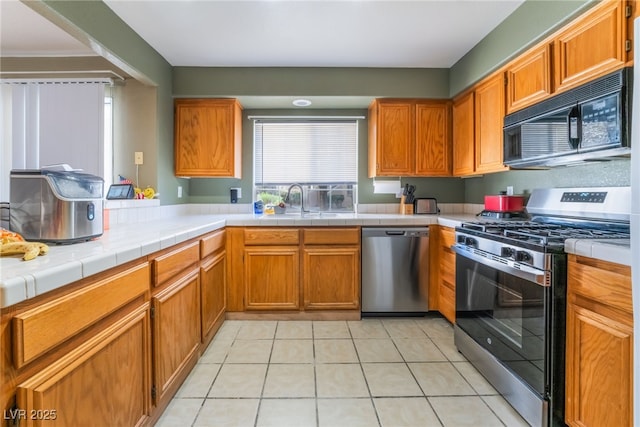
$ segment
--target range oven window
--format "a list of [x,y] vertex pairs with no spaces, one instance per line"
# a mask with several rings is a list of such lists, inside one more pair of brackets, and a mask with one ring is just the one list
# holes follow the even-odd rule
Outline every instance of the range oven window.
[[459,255],[456,259],[456,321],[458,326],[478,343],[525,381],[533,389],[543,397],[545,390],[545,366],[546,328],[545,304],[549,297],[549,289],[515,276],[491,268]]

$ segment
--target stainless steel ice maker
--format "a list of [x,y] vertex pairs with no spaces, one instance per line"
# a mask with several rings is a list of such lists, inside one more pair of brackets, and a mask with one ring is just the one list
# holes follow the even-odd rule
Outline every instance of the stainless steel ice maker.
[[104,181],[100,177],[77,171],[45,169],[35,170],[12,170],[10,177],[10,227],[12,231],[19,233],[27,240],[55,243],[71,243],[85,241],[101,236],[103,232],[103,193]]

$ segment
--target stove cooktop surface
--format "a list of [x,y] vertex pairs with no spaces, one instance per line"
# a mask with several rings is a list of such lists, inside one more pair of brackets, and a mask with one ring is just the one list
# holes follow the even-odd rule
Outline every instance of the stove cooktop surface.
[[548,248],[563,248],[565,240],[570,238],[581,239],[629,239],[629,233],[624,230],[610,229],[603,225],[596,227],[584,227],[573,225],[556,224],[532,221],[480,221],[466,222],[455,230],[480,237],[535,249]]

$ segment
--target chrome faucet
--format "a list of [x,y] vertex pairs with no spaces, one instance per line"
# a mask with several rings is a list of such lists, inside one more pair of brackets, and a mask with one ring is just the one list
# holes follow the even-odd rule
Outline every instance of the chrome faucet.
[[302,185],[296,183],[289,186],[284,202],[290,204],[290,195],[291,191],[294,187],[298,187],[300,190],[300,200],[301,204],[300,209],[301,216],[304,216],[304,212],[309,212],[304,210],[304,193]]

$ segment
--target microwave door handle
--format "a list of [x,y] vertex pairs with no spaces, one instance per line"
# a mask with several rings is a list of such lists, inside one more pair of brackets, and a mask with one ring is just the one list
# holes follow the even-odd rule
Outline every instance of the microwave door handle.
[[574,149],[578,149],[580,145],[581,139],[581,129],[582,131],[581,115],[579,106],[577,104],[572,107],[570,111],[567,119],[568,123],[568,139],[570,146]]

